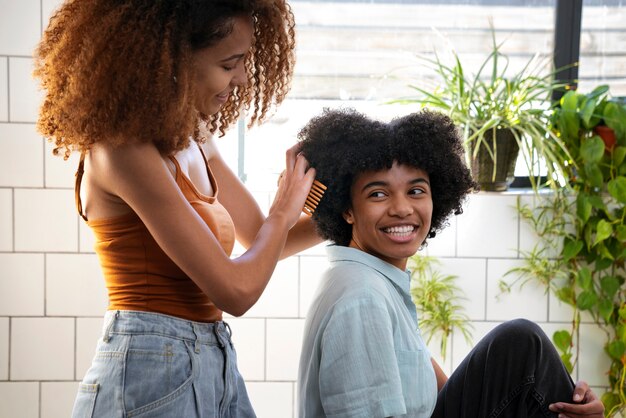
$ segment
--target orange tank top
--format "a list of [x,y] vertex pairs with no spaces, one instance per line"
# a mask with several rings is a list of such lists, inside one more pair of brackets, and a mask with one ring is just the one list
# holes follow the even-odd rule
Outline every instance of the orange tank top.
[[[210,322],[222,320],[222,313],[199,288],[160,248],[141,220],[134,212],[116,217],[89,221],[82,212],[82,204],[80,198],[80,186],[84,164],[84,155],[82,155],[77,173],[75,189],[77,209],[95,235],[95,251],[99,258],[109,296],[109,310],[131,310],[157,312],[195,321]],[[177,161],[173,156],[169,157],[176,167],[176,182],[185,197],[214,234],[226,253],[230,256],[234,245],[234,227],[231,217],[217,199],[218,193],[218,186],[203,153],[209,179],[214,191],[214,196],[207,196],[200,193],[189,179],[182,171]]]

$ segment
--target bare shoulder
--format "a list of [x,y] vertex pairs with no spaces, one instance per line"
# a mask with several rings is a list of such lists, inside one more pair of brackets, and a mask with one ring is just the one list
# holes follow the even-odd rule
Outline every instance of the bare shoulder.
[[161,170],[165,167],[164,161],[156,147],[150,143],[136,143],[132,144],[127,144],[115,147],[105,144],[96,144],[89,152],[89,163],[94,174],[98,175],[98,179],[105,184],[112,182],[119,181],[121,176],[126,176],[135,174],[146,171]]
[[96,168],[102,168],[107,169],[116,168],[120,169],[129,168],[138,163],[162,160],[160,153],[152,143],[131,143],[114,147],[108,144],[96,143],[90,150],[90,163]]
[[201,147],[208,161],[210,161],[220,156],[219,150],[217,142],[220,139],[210,133],[204,135],[206,140],[200,144]]
[[150,180],[155,181],[166,169],[163,160],[155,146],[151,144],[131,144],[115,147],[105,144],[95,144],[87,154],[85,161],[85,171],[82,190],[84,190],[84,205],[87,216],[91,219],[106,218],[126,213],[131,210],[128,203],[129,191],[142,189]]

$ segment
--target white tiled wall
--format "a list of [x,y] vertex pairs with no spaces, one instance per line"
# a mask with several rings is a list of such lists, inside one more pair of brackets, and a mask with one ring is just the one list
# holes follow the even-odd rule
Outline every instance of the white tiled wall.
[[34,382],[0,382],[0,417],[39,418],[39,407],[40,383]]
[[8,57],[0,57],[0,122],[7,122],[8,120],[8,61]]
[[16,122],[35,122],[37,118],[38,106],[32,106],[33,102],[39,104],[41,96],[37,88],[37,85],[31,75],[32,71],[32,58],[9,57],[9,104],[11,121]]
[[0,264],[2,268],[2,274],[0,278],[0,315],[13,316],[44,316],[44,255],[40,254],[16,253],[0,253]]
[[[40,95],[31,77],[32,53],[45,21],[57,4],[58,0],[0,0],[0,150],[0,256],[0,418],[26,417],[41,418],[69,416],[78,381],[89,366],[102,325],[102,315],[106,305],[106,295],[93,247],[93,236],[74,211],[73,185],[76,156],[67,161],[51,155],[51,146],[38,136],[34,127]],[[500,294],[498,283],[505,272],[520,263],[518,251],[530,248],[536,237],[520,223],[514,208],[517,197],[513,194],[486,194],[472,195],[462,215],[450,221],[450,226],[436,237],[423,252],[440,258],[442,273],[455,275],[467,298],[463,303],[474,327],[475,341],[503,320],[521,316],[538,321],[548,333],[567,325],[571,317],[570,309],[532,283],[511,294]],[[298,256],[280,262],[265,292],[257,304],[243,318],[229,318],[242,374],[247,381],[248,391],[260,418],[294,418],[295,414],[297,365],[305,314],[317,286],[319,276],[328,265],[321,245]],[[579,375],[598,387],[605,384],[601,332],[588,324],[583,324]],[[444,362],[438,352],[438,341],[432,341],[429,346],[446,371],[451,372],[471,347],[461,336],[454,334]],[[264,209],[270,204],[272,191],[255,190],[254,194]]]

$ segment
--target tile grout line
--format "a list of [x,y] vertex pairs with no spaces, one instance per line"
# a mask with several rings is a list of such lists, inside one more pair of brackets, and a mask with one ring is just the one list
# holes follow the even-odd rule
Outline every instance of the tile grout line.
[[47,317],[47,260],[48,262],[47,256],[48,254],[44,252],[43,255],[44,258],[43,262],[43,282],[44,280],[43,287],[43,292],[44,290],[43,299],[43,317]]
[[11,345],[12,337],[11,339],[12,329],[12,325],[13,319],[10,315],[8,318],[8,345],[7,349],[8,353],[8,359],[7,382],[11,382],[11,353],[12,355]]
[[268,319],[266,316],[264,319],[263,317],[264,325],[264,349],[263,380],[265,382],[267,382],[267,359],[268,349],[267,345],[268,329]]
[[[78,321],[78,317],[74,317],[74,351],[73,372],[73,378],[75,381],[78,380],[77,371],[77,347]],[[82,376],[81,379],[82,381]]]
[[11,188],[11,196],[12,200],[11,203],[12,211],[11,215],[12,227],[12,245],[11,252],[14,253],[16,252],[16,221],[15,217],[16,211],[15,209],[16,205],[15,203],[16,199],[15,192],[15,188]]
[[44,28],[43,17],[43,0],[40,0],[40,6],[39,10],[40,20],[40,38],[42,37]]
[[[44,285],[43,304],[44,310],[44,318],[47,313],[47,297],[46,299],[47,291],[47,255],[44,251],[44,269],[43,273]],[[39,1],[40,34],[39,38],[41,39],[43,32],[43,0]],[[45,158],[45,139],[42,138],[43,154],[43,185],[45,190],[46,184],[46,172],[45,168],[46,163]],[[39,417],[43,416],[42,415],[42,386],[41,388],[42,383],[40,381],[39,386]]]
[[302,271],[302,259],[298,254],[297,258],[298,262],[298,269],[297,274],[298,278],[297,287],[297,316],[299,317],[303,316],[302,302],[301,300],[302,288],[301,290],[302,285],[302,281],[301,277]]
[[6,102],[7,108],[7,123],[11,121],[11,116],[10,95],[10,66],[9,62],[10,58],[8,55],[6,58],[6,64],[7,82],[6,80],[7,86],[6,84],[7,92],[7,98]]

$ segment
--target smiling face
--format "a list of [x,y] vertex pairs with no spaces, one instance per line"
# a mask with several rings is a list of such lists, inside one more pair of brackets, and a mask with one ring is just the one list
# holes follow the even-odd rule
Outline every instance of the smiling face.
[[247,75],[244,65],[246,56],[249,52],[253,39],[253,26],[250,18],[241,16],[233,18],[233,28],[229,35],[212,46],[204,48],[194,52],[193,57],[195,72],[196,90],[196,107],[198,111],[206,115],[211,115],[217,113],[229,98],[230,94],[236,87],[247,83]]
[[349,246],[360,249],[385,261],[403,270],[405,269],[408,257],[414,255],[425,240],[430,229],[433,206],[429,176],[425,171],[410,166],[394,164],[390,170],[360,173],[351,189],[351,199],[352,207],[344,213],[344,218],[352,227],[352,239]]

